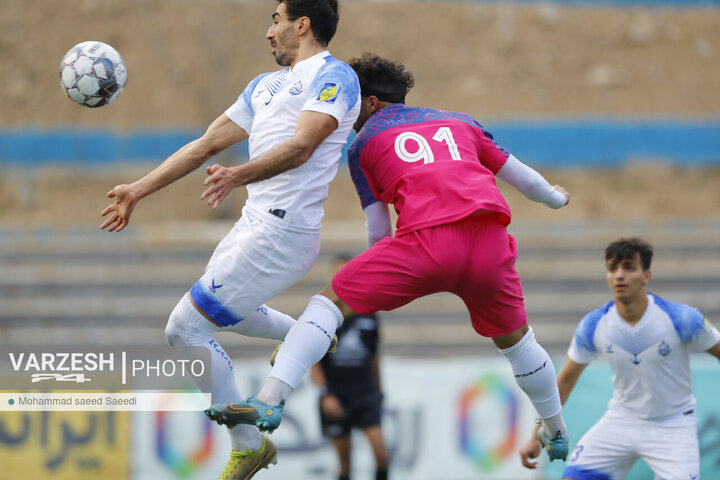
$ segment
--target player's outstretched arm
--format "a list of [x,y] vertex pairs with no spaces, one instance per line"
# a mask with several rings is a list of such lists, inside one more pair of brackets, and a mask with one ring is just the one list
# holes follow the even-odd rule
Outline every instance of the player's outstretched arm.
[[536,202],[544,204],[551,208],[558,209],[568,204],[570,200],[570,195],[564,188],[557,185],[551,186],[547,180],[540,174],[532,168],[521,162],[511,154],[501,169],[497,172],[496,176],[514,187],[529,199]]
[[[557,377],[558,388],[562,405],[564,405],[571,392],[574,388],[580,376],[588,364],[581,364],[567,358]],[[519,453],[523,466],[529,469],[533,469],[537,468],[537,461],[532,461],[540,455],[542,448],[537,438],[537,434],[543,423],[538,422],[529,440],[520,448]]]
[[134,183],[127,185],[118,185],[108,192],[107,197],[113,199],[113,203],[107,206],[100,214],[104,217],[110,215],[100,227],[110,232],[123,230],[128,224],[132,213],[138,201],[193,171],[214,155],[225,149],[229,146],[248,138],[246,131],[240,127],[223,114],[211,124],[203,136],[187,144],[165,160],[162,164]]
[[202,194],[201,198],[207,201],[209,205],[216,209],[231,190],[238,187],[268,179],[304,164],[310,157],[316,149],[338,126],[337,120],[332,115],[306,110],[301,113],[297,123],[294,135],[291,139],[279,145],[257,159],[245,164],[233,167],[223,167],[217,164],[207,168],[208,177],[204,183],[208,188]]

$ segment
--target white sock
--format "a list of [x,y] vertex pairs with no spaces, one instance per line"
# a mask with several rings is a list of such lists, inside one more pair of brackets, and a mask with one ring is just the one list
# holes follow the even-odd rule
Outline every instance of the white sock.
[[[276,357],[275,363],[269,376],[282,382],[269,382],[263,388],[263,395],[258,394],[258,399],[266,403],[275,405],[287,397],[291,391],[295,388],[308,369],[322,358],[326,354],[336,329],[343,322],[343,315],[335,304],[325,296],[315,295],[311,299],[306,309],[292,328],[285,339]],[[282,384],[290,388],[290,392]]]
[[[239,391],[234,376],[232,362],[222,347],[211,337],[219,328],[200,314],[185,295],[176,306],[170,316],[166,329],[166,337],[171,346],[204,346],[210,351],[212,364],[212,376],[211,393],[212,403],[234,403],[244,400]],[[250,449],[256,450],[261,447],[262,437],[257,428],[250,425],[237,425],[229,430],[233,449],[241,451]]]
[[543,420],[543,429],[548,436],[553,436],[559,430],[562,435],[566,435],[566,428],[561,413],[561,405],[554,366],[548,354],[536,341],[531,327],[521,340],[510,348],[499,350],[510,362],[517,384],[527,395],[535,407],[539,415]]
[[282,341],[287,335],[289,331],[295,324],[296,320],[290,316],[278,311],[272,309],[263,304],[263,305],[235,325],[220,328],[219,331],[227,331],[241,334],[246,336],[260,338],[273,339]]
[[280,402],[288,397],[293,392],[294,388],[278,378],[269,377],[256,397],[259,400],[269,405],[274,406],[280,404]]

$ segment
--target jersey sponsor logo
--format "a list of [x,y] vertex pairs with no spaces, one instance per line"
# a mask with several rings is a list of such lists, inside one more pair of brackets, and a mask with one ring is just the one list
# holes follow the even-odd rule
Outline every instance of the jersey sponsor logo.
[[658,352],[661,356],[665,357],[669,355],[671,352],[671,347],[663,340],[660,344],[658,348]]
[[294,96],[298,95],[302,93],[303,87],[302,82],[298,81],[289,89],[289,93]]
[[215,279],[213,278],[211,282],[210,291],[211,289],[212,293],[216,293],[216,290],[222,287],[225,284],[216,285],[215,283]]
[[323,87],[317,99],[321,101],[329,102],[330,103],[334,103],[338,95],[340,88],[337,84],[333,83],[326,83]]

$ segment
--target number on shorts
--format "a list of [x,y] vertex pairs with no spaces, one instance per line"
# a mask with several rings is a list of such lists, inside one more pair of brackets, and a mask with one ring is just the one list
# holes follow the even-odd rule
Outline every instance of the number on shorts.
[[573,462],[577,460],[581,452],[583,451],[584,447],[581,445],[577,445],[575,449],[574,449],[569,462]]

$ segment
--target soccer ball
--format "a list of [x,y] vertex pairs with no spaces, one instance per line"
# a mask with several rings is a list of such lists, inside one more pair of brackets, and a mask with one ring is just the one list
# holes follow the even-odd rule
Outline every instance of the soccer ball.
[[118,52],[110,46],[101,42],[93,41],[87,41],[79,44],[70,49],[63,58],[60,68],[60,82],[63,89],[70,99],[79,104],[88,107],[100,107],[112,103],[122,91],[126,82],[127,74],[124,62]]

